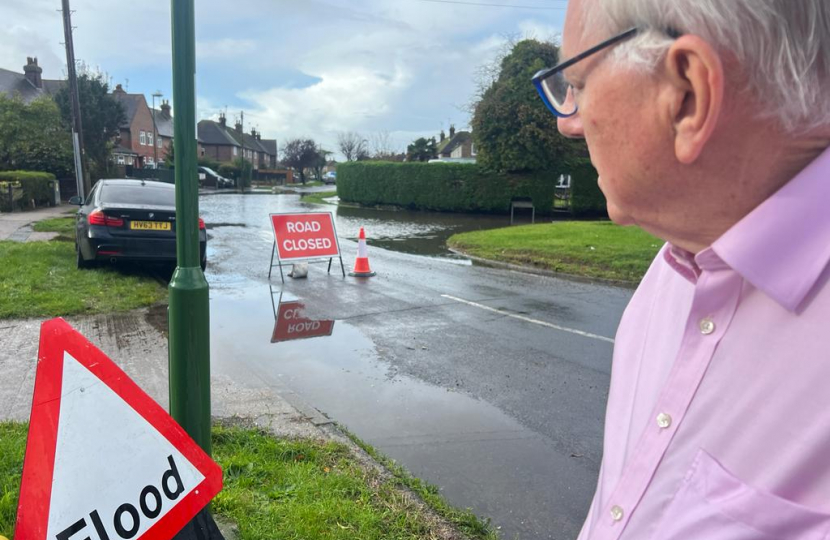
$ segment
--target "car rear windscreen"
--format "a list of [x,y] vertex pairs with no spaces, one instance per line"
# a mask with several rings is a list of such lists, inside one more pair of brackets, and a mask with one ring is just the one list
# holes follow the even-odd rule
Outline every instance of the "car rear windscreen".
[[115,185],[110,184],[102,186],[101,200],[105,203],[118,204],[151,205],[156,206],[175,206],[175,189],[170,188],[136,184],[134,185]]

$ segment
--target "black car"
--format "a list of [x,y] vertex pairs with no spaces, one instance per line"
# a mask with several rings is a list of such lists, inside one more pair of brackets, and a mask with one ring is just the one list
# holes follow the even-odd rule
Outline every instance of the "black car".
[[[78,268],[88,268],[98,261],[112,261],[125,260],[175,263],[176,256],[175,185],[147,180],[103,179],[97,182],[84,203],[74,196],[72,201],[80,205],[76,220],[76,252]],[[206,267],[206,233],[204,221],[199,217],[200,263],[203,271]]]

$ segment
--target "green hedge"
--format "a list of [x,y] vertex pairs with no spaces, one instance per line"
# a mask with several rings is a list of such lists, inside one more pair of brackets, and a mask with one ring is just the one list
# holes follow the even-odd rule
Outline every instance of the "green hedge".
[[[538,214],[552,214],[555,186],[561,172],[555,171],[539,171],[531,173],[517,174],[491,172],[473,164],[430,163],[351,162],[338,165],[337,192],[341,200],[366,205],[389,204],[413,209],[462,212],[505,213],[509,211],[511,198],[528,197],[532,199]],[[596,199],[596,174],[590,164],[581,164],[568,171],[572,176],[572,186],[579,185],[573,192],[572,198],[580,214],[589,214],[605,210],[604,198]]]
[[0,171],[0,182],[17,182],[22,186],[23,194],[19,204],[24,207],[30,205],[30,201],[34,199],[36,206],[44,206],[49,204],[53,197],[54,187],[52,183],[56,181],[55,176],[50,173],[34,171]]
[[575,215],[583,216],[596,215],[607,216],[606,200],[597,183],[598,175],[588,159],[576,164],[570,169],[571,179],[571,212]]

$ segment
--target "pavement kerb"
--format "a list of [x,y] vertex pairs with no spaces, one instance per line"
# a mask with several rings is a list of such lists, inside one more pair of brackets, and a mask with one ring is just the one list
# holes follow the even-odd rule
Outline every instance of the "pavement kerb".
[[[8,212],[0,213],[0,240],[11,240],[24,241],[28,240],[33,231],[25,229],[35,222],[63,215],[75,207],[72,205],[59,205],[54,207],[49,207],[26,211],[16,212]],[[40,236],[36,239],[50,239],[45,236]]]
[[450,251],[458,255],[468,258],[482,266],[497,268],[537,275],[556,278],[585,283],[600,285],[608,285],[632,289],[636,289],[640,282],[599,278],[575,275],[552,271],[531,266],[503,262],[479,257],[471,255],[461,250],[447,247]]

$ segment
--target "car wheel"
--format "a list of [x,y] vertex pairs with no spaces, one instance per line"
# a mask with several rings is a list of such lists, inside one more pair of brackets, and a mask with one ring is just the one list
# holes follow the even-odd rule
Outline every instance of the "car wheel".
[[76,248],[76,267],[79,269],[87,269],[92,267],[92,262],[85,260],[81,252],[79,244],[76,242],[75,246]]

